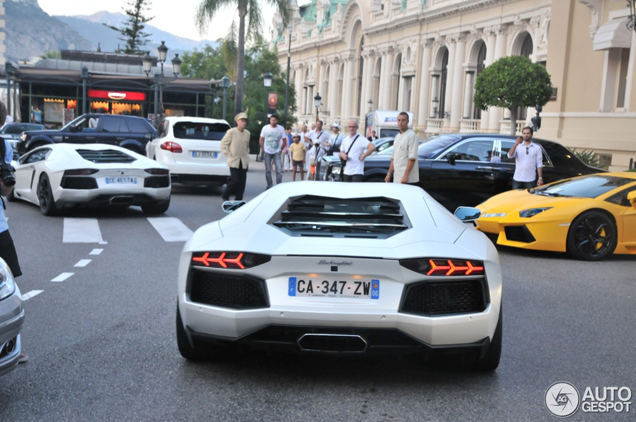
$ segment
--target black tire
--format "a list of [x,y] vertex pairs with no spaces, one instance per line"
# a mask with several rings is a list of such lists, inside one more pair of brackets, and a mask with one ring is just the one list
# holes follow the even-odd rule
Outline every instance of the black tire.
[[202,360],[208,357],[207,351],[201,348],[196,348],[191,345],[188,339],[185,328],[182,321],[179,310],[178,306],[177,304],[176,321],[176,333],[178,348],[180,353],[183,358],[194,361]]
[[489,372],[496,370],[498,368],[500,361],[502,349],[502,328],[503,312],[501,308],[496,329],[488,349],[484,357],[478,360],[471,365],[471,369],[480,371]]
[[169,208],[170,204],[170,197],[168,200],[153,202],[155,203],[145,204],[141,206],[143,212],[149,214],[162,214],[166,212]]
[[613,253],[617,244],[617,229],[613,220],[605,213],[598,211],[587,211],[580,215],[571,223],[567,239],[567,251],[573,257],[580,260],[595,261],[602,260]]
[[43,173],[40,178],[37,189],[37,193],[39,201],[40,208],[42,213],[46,216],[54,216],[57,212],[57,208],[55,204],[49,179],[45,172]]

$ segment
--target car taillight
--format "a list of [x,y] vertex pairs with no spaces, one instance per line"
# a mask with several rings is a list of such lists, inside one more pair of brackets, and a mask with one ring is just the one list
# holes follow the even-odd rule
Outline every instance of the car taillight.
[[67,170],[64,172],[64,176],[74,176],[91,175],[96,173],[100,170],[96,169],[74,169],[72,170]]
[[167,141],[159,145],[161,149],[169,151],[173,153],[181,153],[183,152],[182,148],[178,143],[169,141]]
[[420,259],[410,259],[400,260],[400,265],[413,271],[430,276],[471,276],[484,274],[484,266],[482,261],[433,258],[422,258]]
[[151,168],[143,170],[147,173],[155,175],[167,175],[169,174],[169,170],[167,169]]
[[254,267],[265,263],[271,261],[271,256],[259,254],[236,252],[194,252],[192,259],[192,265],[214,268],[237,269],[244,269]]

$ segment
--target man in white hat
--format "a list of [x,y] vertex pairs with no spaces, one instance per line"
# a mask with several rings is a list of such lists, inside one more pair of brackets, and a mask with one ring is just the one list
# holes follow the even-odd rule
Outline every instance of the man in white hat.
[[235,194],[235,200],[242,200],[245,189],[246,181],[246,174],[248,170],[249,158],[249,149],[250,133],[246,128],[248,117],[246,113],[242,112],[235,117],[238,126],[227,131],[220,144],[220,148],[227,158],[227,163],[230,168],[231,175],[224,192],[222,196],[222,200],[229,200],[229,196]]

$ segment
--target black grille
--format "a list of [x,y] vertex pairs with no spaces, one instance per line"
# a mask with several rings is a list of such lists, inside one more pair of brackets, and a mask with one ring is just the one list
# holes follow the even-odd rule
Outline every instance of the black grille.
[[507,240],[528,243],[534,242],[536,240],[529,230],[526,226],[505,226],[505,233]]
[[77,189],[81,190],[92,189],[97,189],[98,187],[96,179],[89,177],[70,176],[66,176],[62,178],[61,187],[65,189]]
[[484,311],[488,302],[486,290],[486,284],[485,279],[478,279],[476,280],[446,281],[444,282],[423,282],[407,286],[405,290],[403,304],[400,312],[424,315],[457,314],[460,313],[472,313]]
[[342,237],[353,234],[374,234],[385,237],[402,231],[408,228],[399,202],[383,197],[355,198],[337,198],[306,195],[288,202],[286,209],[281,212],[281,218],[272,224],[295,236],[304,236],[311,234],[338,236]]
[[194,302],[221,307],[237,309],[245,309],[266,308],[269,306],[266,296],[266,289],[263,281],[242,276],[221,275],[214,272],[201,271],[193,270],[191,284],[190,299]]
[[129,155],[124,152],[110,149],[104,150],[94,150],[76,149],[77,153],[84,159],[91,162],[96,163],[130,163],[138,160],[130,155]]
[[164,188],[170,186],[170,178],[168,174],[164,176],[158,176],[146,177],[144,180],[144,187],[149,188]]

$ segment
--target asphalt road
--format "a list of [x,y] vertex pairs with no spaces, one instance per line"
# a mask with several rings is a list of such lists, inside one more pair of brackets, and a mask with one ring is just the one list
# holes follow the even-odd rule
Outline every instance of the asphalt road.
[[[34,205],[19,202],[8,204],[9,225],[17,245],[24,275],[17,280],[22,293],[43,291],[25,302],[27,317],[22,340],[30,361],[0,379],[0,421],[429,421],[549,421],[558,419],[547,411],[544,397],[549,386],[557,381],[569,381],[583,393],[585,387],[627,386],[636,393],[636,367],[634,363],[636,275],[636,257],[614,257],[598,264],[573,261],[562,255],[500,249],[504,280],[504,334],[502,363],[496,373],[486,374],[444,368],[415,357],[364,359],[308,359],[302,356],[255,354],[220,363],[189,363],[178,354],[175,337],[176,282],[178,257],[184,242],[165,242],[137,207],[122,211],[84,212],[64,216],[97,218],[104,243],[62,243],[64,217],[44,217]],[[176,217],[192,230],[223,216],[219,189],[175,187],[167,216]],[[265,187],[262,163],[253,163],[249,173],[246,200],[258,195]],[[573,420],[634,420],[634,410],[629,413],[587,414],[579,410]],[[50,281],[63,273],[74,273],[61,283]],[[74,267],[82,259],[92,259],[85,267]],[[94,249],[104,249],[99,255],[90,255]]]

